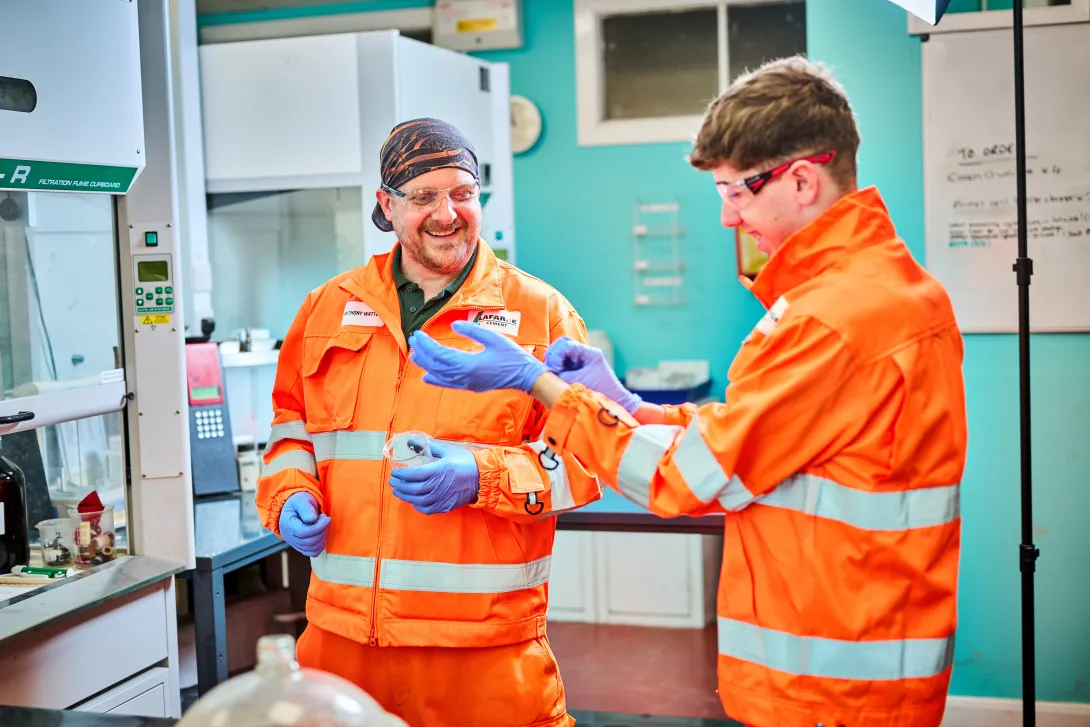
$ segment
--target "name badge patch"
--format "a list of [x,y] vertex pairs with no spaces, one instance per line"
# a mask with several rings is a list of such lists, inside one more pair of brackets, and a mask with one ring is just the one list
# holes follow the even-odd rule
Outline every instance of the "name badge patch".
[[774,329],[790,305],[787,300],[781,296],[766,313],[758,323],[756,327],[758,331],[765,335],[769,335]]
[[368,305],[361,301],[349,301],[346,304],[343,314],[341,326],[348,326],[371,327],[379,327],[383,326],[383,322],[376,312]]
[[514,336],[518,334],[521,320],[521,312],[503,310],[499,311],[480,311],[470,313],[468,320],[483,327],[500,333]]

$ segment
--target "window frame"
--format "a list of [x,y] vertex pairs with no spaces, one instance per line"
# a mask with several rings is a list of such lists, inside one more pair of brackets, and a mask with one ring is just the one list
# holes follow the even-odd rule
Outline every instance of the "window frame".
[[606,119],[604,111],[605,97],[605,71],[603,57],[602,20],[608,16],[715,8],[717,12],[718,60],[718,76],[717,93],[724,92],[729,84],[729,35],[727,27],[727,6],[775,4],[784,0],[574,0],[577,142],[579,146],[602,146],[693,141],[703,116],[699,114],[627,119]]

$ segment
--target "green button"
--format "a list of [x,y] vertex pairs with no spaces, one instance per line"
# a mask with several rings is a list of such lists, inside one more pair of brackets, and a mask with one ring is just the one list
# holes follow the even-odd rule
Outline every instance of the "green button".
[[165,289],[165,293],[168,294],[172,294],[172,291],[173,293],[172,287],[168,286]]
[[141,295],[145,292],[144,291],[142,287],[138,287],[135,292],[136,292],[137,295]]
[[150,247],[154,247],[158,245],[157,232],[153,231],[145,232],[145,242],[146,246]]
[[173,305],[173,298],[169,297],[165,299],[166,304],[169,305]]
[[149,300],[153,299],[154,295],[153,293],[149,292],[146,294],[146,298]]
[[155,300],[157,306],[159,306],[163,305],[164,302],[162,298],[157,298],[156,301]]
[[156,287],[155,292],[157,294],[162,294],[163,292],[163,288],[161,287]]

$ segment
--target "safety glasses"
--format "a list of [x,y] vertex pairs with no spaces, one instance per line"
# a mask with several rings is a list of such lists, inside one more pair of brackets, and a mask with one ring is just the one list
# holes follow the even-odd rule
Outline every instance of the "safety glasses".
[[470,183],[457,185],[449,188],[440,190],[428,189],[417,189],[404,192],[382,184],[381,188],[388,193],[402,200],[412,208],[422,211],[436,209],[442,199],[447,198],[456,207],[466,206],[476,201],[480,195],[480,183]]
[[806,161],[817,164],[828,164],[835,158],[836,152],[831,151],[823,153],[800,158],[785,162],[767,170],[735,182],[716,182],[717,189],[722,199],[736,210],[740,211],[751,202],[755,195],[769,183],[785,173],[797,162]]

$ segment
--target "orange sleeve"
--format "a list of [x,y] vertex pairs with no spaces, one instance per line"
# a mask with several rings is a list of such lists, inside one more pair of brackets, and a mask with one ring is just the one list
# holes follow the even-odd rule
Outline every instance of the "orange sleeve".
[[678,405],[662,405],[665,416],[665,424],[685,427],[689,424],[693,417],[697,415],[699,408],[696,404],[688,403]]
[[668,425],[641,425],[606,399],[578,384],[567,389],[554,406],[543,436],[550,447],[575,456],[628,499],[663,517],[741,510],[808,465],[866,421],[863,391],[851,391],[857,366],[839,335],[810,317],[781,321],[775,333],[762,342],[727,389],[726,402],[676,408],[667,414]]
[[[531,522],[579,508],[600,498],[602,494],[601,484],[575,453],[558,453],[541,439],[549,414],[545,407],[536,402],[524,434],[525,444],[517,447],[497,447],[475,452],[480,476],[480,487],[477,501],[473,506],[519,522]],[[589,341],[584,322],[574,311],[569,311],[552,329],[549,340],[554,341],[564,335],[585,344]]]
[[274,417],[264,455],[265,468],[258,482],[256,504],[263,526],[279,536],[279,519],[284,502],[293,494],[304,491],[315,497],[321,510],[324,504],[322,489],[318,476],[312,438],[307,431],[301,371],[302,365],[303,334],[310,311],[309,297],[298,312],[281,345],[272,394],[272,401]]

